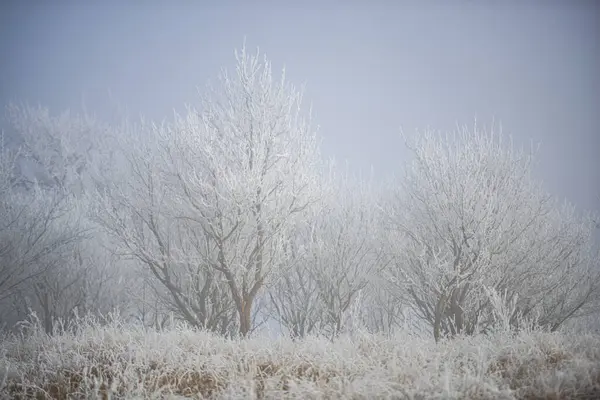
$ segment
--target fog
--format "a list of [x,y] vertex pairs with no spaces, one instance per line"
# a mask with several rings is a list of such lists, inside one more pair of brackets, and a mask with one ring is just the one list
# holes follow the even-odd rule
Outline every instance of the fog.
[[234,66],[233,50],[245,44],[252,49],[258,47],[272,60],[275,71],[285,67],[289,80],[299,85],[306,84],[306,104],[312,103],[314,119],[324,136],[324,155],[347,161],[356,169],[367,170],[372,166],[378,179],[397,171],[406,156],[399,134],[401,128],[408,133],[429,127],[439,130],[450,130],[457,124],[472,124],[474,117],[482,124],[498,123],[521,144],[528,145],[531,140],[542,144],[537,172],[552,193],[567,198],[582,208],[597,208],[600,191],[600,45],[600,6],[595,1],[469,2],[397,2],[355,2],[324,5],[317,2],[299,4],[220,2],[218,6],[200,2],[74,2],[6,2],[0,6],[0,101],[38,103],[57,112],[69,107],[78,111],[82,107],[107,119],[142,114],[151,119],[170,118],[172,112],[198,100],[196,91],[218,75],[220,68]]

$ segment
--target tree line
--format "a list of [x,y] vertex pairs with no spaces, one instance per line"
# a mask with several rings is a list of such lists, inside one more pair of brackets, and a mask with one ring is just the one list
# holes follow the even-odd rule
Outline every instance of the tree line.
[[597,320],[600,307],[600,257],[594,237],[595,218],[549,195],[531,173],[535,152],[516,147],[507,135],[473,126],[444,135],[428,132],[404,138],[411,155],[398,175],[382,184],[350,172],[348,166],[325,161],[320,152],[320,138],[308,112],[302,108],[302,92],[285,80],[285,72],[276,78],[267,57],[241,49],[236,55],[236,70],[220,74],[217,85],[208,87],[197,105],[163,123],[141,120],[108,124],[88,115],[63,114],[56,116],[43,108],[9,104],[5,114],[12,141],[3,133],[0,147],[0,321],[8,329],[34,311],[49,334],[84,314],[104,315],[115,309],[131,321],[160,329],[175,319],[226,336],[246,336],[272,320],[295,338],[317,333],[333,336],[357,328],[386,333],[408,326],[439,339],[446,336],[484,333],[504,325],[518,330],[528,321],[551,331],[583,317]]

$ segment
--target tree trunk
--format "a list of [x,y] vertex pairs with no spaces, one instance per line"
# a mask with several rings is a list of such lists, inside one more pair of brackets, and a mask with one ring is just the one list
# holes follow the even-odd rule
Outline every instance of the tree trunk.
[[247,337],[251,329],[252,325],[251,316],[252,302],[253,298],[244,298],[241,303],[241,307],[238,307],[238,311],[240,320],[240,325],[239,330],[241,337]]

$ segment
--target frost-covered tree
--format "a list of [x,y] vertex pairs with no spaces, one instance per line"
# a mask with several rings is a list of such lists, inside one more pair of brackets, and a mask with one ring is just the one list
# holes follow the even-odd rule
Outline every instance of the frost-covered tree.
[[366,293],[370,284],[387,262],[380,239],[380,222],[376,207],[376,191],[373,185],[351,175],[348,170],[333,169],[324,185],[325,191],[323,204],[311,217],[308,223],[294,235],[295,250],[299,253],[291,273],[287,274],[270,293],[271,299],[277,319],[295,335],[305,335],[316,331],[332,336],[351,328],[348,324],[352,318],[354,323],[363,323],[361,315],[351,315],[351,310],[356,313],[368,313],[361,304],[355,305],[360,293]]
[[532,176],[532,154],[515,148],[510,140],[501,135],[476,128],[473,132],[466,128],[444,136],[428,132],[418,136],[410,146],[414,159],[407,167],[404,176],[395,189],[395,196],[382,207],[389,222],[386,227],[390,252],[395,256],[395,266],[387,277],[397,286],[397,294],[412,305],[413,311],[430,324],[436,339],[444,335],[463,333],[470,334],[488,330],[498,322],[488,292],[499,293],[505,301],[514,305],[509,325],[515,326],[524,318],[535,318],[540,325],[555,331],[565,320],[597,311],[600,280],[598,257],[593,248],[591,219],[579,216],[571,205],[562,205],[547,194]]
[[79,226],[79,215],[77,211],[77,205],[69,195],[60,190],[43,188],[36,182],[30,182],[27,186],[17,172],[16,163],[19,153],[0,144],[0,300],[3,304],[13,296],[43,276],[56,270],[73,249],[84,233]]
[[306,225],[292,235],[287,247],[287,251],[290,261],[288,273],[284,274],[269,288],[268,293],[269,300],[268,307],[269,314],[293,338],[303,338],[310,334],[321,332],[327,318],[326,312],[321,302],[318,284],[309,267],[314,258],[315,253],[308,250],[311,243],[310,228]]
[[[318,287],[320,302],[326,314],[325,330],[334,335],[351,328],[346,324],[353,318],[355,323],[362,323],[362,315],[351,315],[350,311],[359,293],[366,292],[370,283],[374,282],[373,277],[388,264],[380,238],[381,221],[376,210],[376,188],[370,183],[354,177],[347,170],[333,173],[328,185],[334,194],[330,199],[329,207],[323,208],[323,212],[310,223],[312,240],[309,251],[315,255],[309,270]],[[358,305],[352,309],[356,313],[369,312]]]
[[176,319],[185,321],[191,325],[222,334],[230,333],[234,319],[234,309],[226,287],[220,280],[217,273],[200,261],[202,253],[207,245],[203,233],[180,215],[176,184],[166,159],[168,154],[166,144],[162,142],[155,128],[143,122],[137,125],[128,123],[123,125],[116,140],[120,148],[113,160],[113,168],[99,177],[93,214],[93,219],[102,226],[111,239],[110,246],[113,252],[123,260],[132,262],[143,269],[138,272],[139,291],[136,295],[142,315],[137,316],[147,323],[149,314],[153,314],[153,325],[162,325],[171,311]]
[[19,171],[25,181],[35,181],[43,187],[59,187],[73,194],[80,195],[93,185],[91,171],[101,166],[99,162],[101,148],[111,132],[111,127],[86,114],[78,115],[67,110],[58,115],[52,115],[49,109],[42,107],[34,107],[27,105],[18,105],[11,103],[6,108],[6,119],[13,138],[21,149],[22,156],[18,161]]
[[205,316],[210,307],[215,318],[228,310],[228,303],[223,303],[223,310],[214,307],[220,299],[230,298],[235,308],[239,333],[246,336],[252,329],[252,308],[262,288],[286,270],[288,260],[284,255],[290,232],[306,220],[307,211],[319,200],[313,184],[319,159],[317,137],[300,110],[301,94],[286,82],[284,76],[279,80],[273,79],[270,62],[243,50],[236,54],[237,66],[233,77],[224,71],[220,77],[220,87],[204,96],[200,110],[189,107],[185,115],[176,115],[174,122],[151,127],[142,142],[126,146],[127,167],[132,173],[119,183],[108,182],[101,196],[104,205],[98,214],[104,225],[120,243],[123,251],[140,259],[169,292],[178,309],[190,320]]
[[[102,233],[86,217],[88,210],[88,194],[94,186],[93,171],[98,160],[101,141],[110,128],[86,115],[80,116],[66,112],[54,117],[46,108],[10,104],[6,109],[6,123],[13,140],[11,151],[18,151],[12,165],[13,185],[5,199],[11,203],[23,224],[37,221],[38,227],[20,225],[19,230],[45,229],[39,238],[48,236],[50,250],[34,264],[29,263],[27,268],[36,270],[35,276],[23,283],[12,294],[11,303],[19,307],[12,307],[12,320],[24,318],[31,311],[36,312],[48,332],[52,332],[54,324],[59,318],[65,323],[75,316],[75,309],[80,315],[90,312],[105,313],[122,304],[116,304],[127,291],[117,289],[115,259],[100,245]],[[24,251],[23,246],[35,248],[35,246],[21,244],[19,251]],[[45,263],[45,268],[38,270]]]
[[405,304],[399,300],[397,295],[388,289],[389,285],[385,278],[380,276],[372,278],[362,299],[362,306],[365,311],[363,314],[362,323],[365,329],[371,332],[385,334],[391,334],[401,328],[407,328],[405,313]]

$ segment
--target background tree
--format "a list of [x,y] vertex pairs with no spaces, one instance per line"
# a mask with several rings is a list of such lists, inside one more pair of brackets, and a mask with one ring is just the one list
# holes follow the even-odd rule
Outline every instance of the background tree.
[[388,218],[389,248],[395,259],[395,266],[388,278],[397,285],[397,294],[411,304],[413,311],[430,324],[436,339],[446,334],[471,333],[489,330],[497,321],[486,288],[505,295],[505,301],[517,303],[509,323],[515,327],[521,318],[536,316],[541,325],[555,331],[565,320],[597,311],[600,270],[594,265],[598,259],[593,249],[591,219],[578,216],[571,205],[562,206],[543,191],[542,187],[531,176],[532,154],[517,149],[501,135],[482,131],[477,128],[472,132],[465,128],[450,135],[421,134],[410,146],[414,159],[407,167],[404,178],[398,184],[393,201],[387,202],[383,208]]
[[389,290],[389,282],[383,276],[375,276],[371,278],[362,300],[363,315],[362,320],[363,327],[370,332],[390,335],[402,328],[407,328],[407,319],[405,313],[405,304],[399,300],[397,293]]
[[271,317],[293,338],[301,338],[321,332],[327,318],[325,310],[321,302],[318,284],[310,269],[310,264],[314,259],[315,253],[308,250],[310,245],[310,229],[307,225],[293,234],[285,254],[289,254],[290,264],[290,270],[273,284],[268,291],[269,300],[268,311]]
[[[379,239],[381,223],[376,208],[376,189],[372,184],[350,174],[348,170],[334,167],[324,183],[324,200],[321,207],[310,217],[307,224],[296,233],[293,251],[301,253],[294,266],[292,272],[275,286],[275,290],[270,292],[272,304],[278,319],[296,336],[317,332],[333,336],[349,328],[350,310],[360,293],[366,293],[378,272],[386,266],[387,260]],[[366,311],[359,306],[354,312]],[[361,319],[359,315],[353,315],[355,319]],[[361,324],[365,321],[353,321]]]
[[[56,271],[73,250],[74,246],[83,236],[83,231],[80,227],[76,204],[70,196],[59,190],[42,188],[36,181],[26,185],[16,172],[14,152],[2,147],[0,159],[0,224],[0,302],[4,308],[12,303],[11,298],[19,294],[43,277]],[[6,323],[7,314],[6,309],[3,317]]]
[[[57,319],[67,322],[75,316],[75,309],[80,315],[90,312],[105,313],[120,305],[117,300],[123,300],[123,290],[115,290],[116,271],[114,258],[98,245],[100,233],[86,217],[88,202],[86,196],[93,184],[90,173],[99,145],[97,138],[106,132],[108,127],[86,115],[78,116],[66,112],[57,117],[51,116],[47,109],[10,104],[7,108],[5,121],[13,139],[12,151],[18,150],[19,156],[14,159],[12,171],[14,184],[4,199],[11,202],[23,223],[36,222],[37,226],[19,226],[21,231],[39,230],[39,241],[47,235],[49,248],[43,256],[39,255],[34,264],[30,262],[26,268],[36,270],[35,275],[22,282],[10,303],[20,306],[9,310],[13,321],[25,318],[31,310],[37,313],[50,334]],[[33,251],[40,244],[20,243],[17,251]]]

